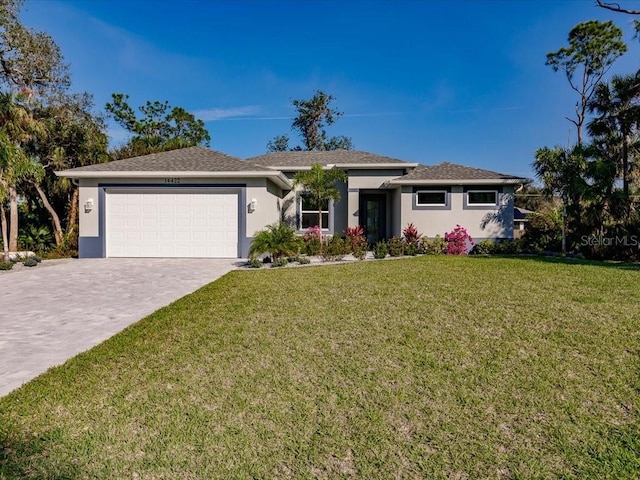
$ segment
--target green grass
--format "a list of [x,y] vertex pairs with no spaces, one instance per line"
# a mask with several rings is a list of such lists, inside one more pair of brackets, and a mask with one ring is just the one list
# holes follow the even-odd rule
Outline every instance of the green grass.
[[153,479],[236,478],[523,478],[638,478],[640,474],[640,272],[636,267],[529,259],[422,257],[409,259],[292,269],[236,271],[157,312],[108,341],[0,399],[0,479],[125,478]]

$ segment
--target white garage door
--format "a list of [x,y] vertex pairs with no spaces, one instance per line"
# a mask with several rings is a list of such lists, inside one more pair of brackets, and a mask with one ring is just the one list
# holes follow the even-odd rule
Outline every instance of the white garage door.
[[230,193],[211,193],[211,191],[186,191],[178,192],[174,189],[146,191],[124,190],[106,191],[106,257],[161,257],[236,258],[238,254],[238,195]]

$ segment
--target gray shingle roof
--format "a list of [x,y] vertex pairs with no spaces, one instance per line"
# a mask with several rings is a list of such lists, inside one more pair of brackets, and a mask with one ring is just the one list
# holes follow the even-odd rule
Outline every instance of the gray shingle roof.
[[320,151],[298,151],[276,152],[250,158],[245,161],[254,165],[276,167],[309,167],[318,162],[323,165],[336,164],[346,165],[351,164],[370,164],[374,166],[377,164],[396,164],[400,167],[408,163],[402,160],[374,154],[368,152],[338,149],[340,150]]
[[236,157],[231,156],[203,147],[195,146],[170,151],[129,158],[110,162],[75,168],[66,172],[149,172],[153,171],[166,172],[194,172],[198,171],[205,172],[217,172],[270,171],[270,169],[254,164],[250,164]]
[[519,177],[482,169],[464,166],[447,162],[443,162],[432,166],[420,165],[401,178],[402,181],[407,181],[444,180],[508,180],[519,179]]

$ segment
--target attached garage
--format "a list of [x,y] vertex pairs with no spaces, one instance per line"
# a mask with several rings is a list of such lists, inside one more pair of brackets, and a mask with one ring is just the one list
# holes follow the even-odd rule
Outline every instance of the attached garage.
[[207,189],[162,188],[164,189],[106,189],[106,257],[159,257],[234,258],[238,257],[238,194],[232,193],[215,192]]
[[292,187],[290,180],[278,170],[253,164],[219,152],[197,146],[92,165],[56,172],[59,176],[69,178],[79,187],[79,222],[78,253],[80,258],[126,257],[241,258],[246,256],[254,234],[280,218],[283,197]]

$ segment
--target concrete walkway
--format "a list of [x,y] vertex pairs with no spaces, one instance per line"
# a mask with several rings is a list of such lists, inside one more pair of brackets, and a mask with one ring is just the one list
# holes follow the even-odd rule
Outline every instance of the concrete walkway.
[[52,366],[62,364],[68,359],[100,343],[149,314],[216,279],[235,268],[239,261],[234,259],[70,259],[45,263],[30,269],[0,273],[0,290],[3,299],[0,308],[0,397],[39,375]]

